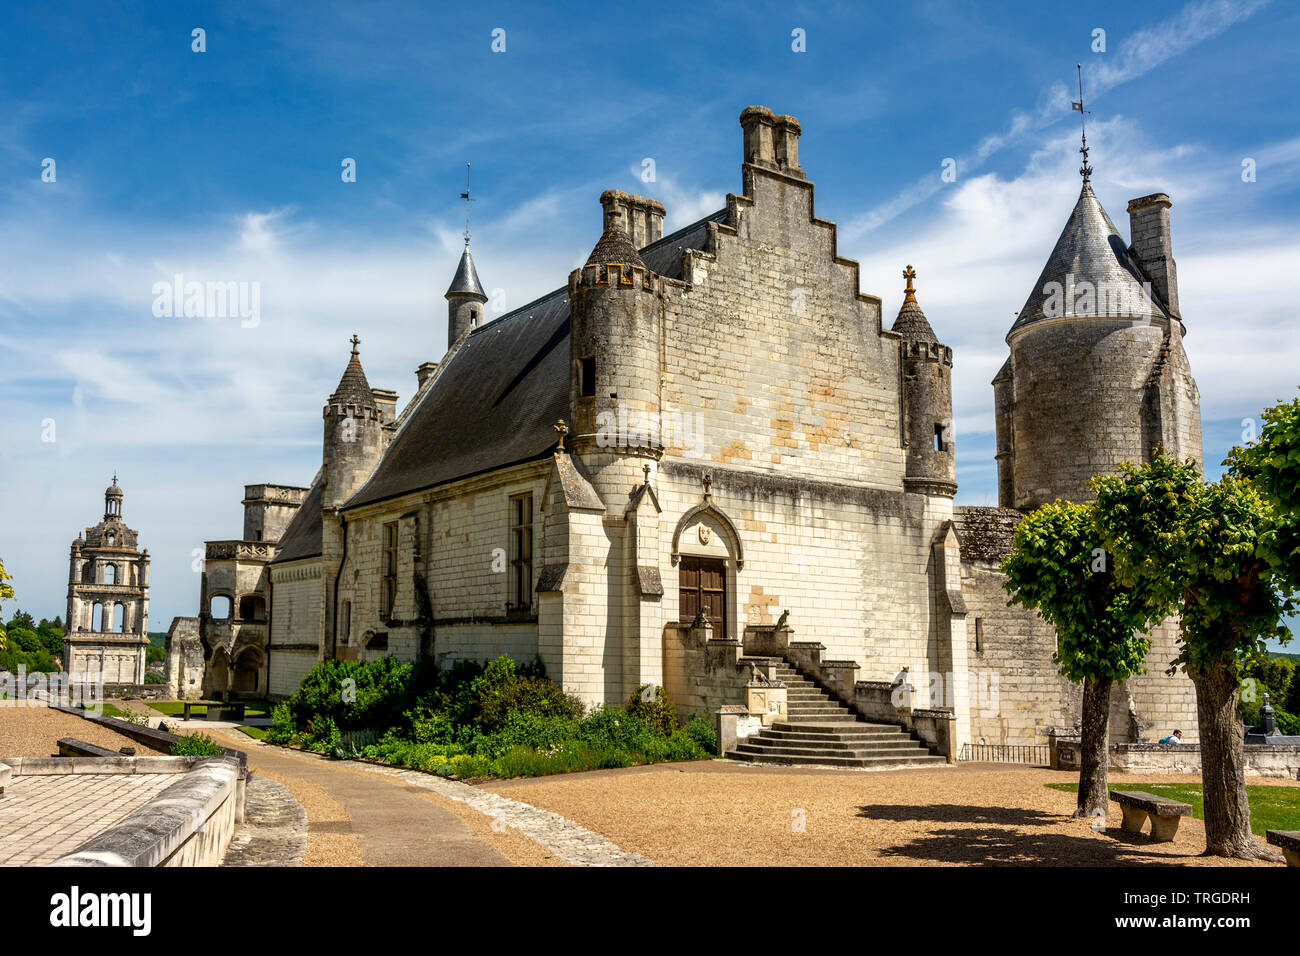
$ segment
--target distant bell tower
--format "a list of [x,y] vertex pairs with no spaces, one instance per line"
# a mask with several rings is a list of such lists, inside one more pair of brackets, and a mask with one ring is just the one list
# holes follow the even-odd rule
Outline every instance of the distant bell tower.
[[477,274],[470,250],[469,209],[469,165],[467,162],[467,187],[460,197],[466,200],[466,219],[464,239],[464,249],[453,280],[445,295],[448,302],[448,350],[463,336],[483,323],[484,316],[484,305],[487,300]]
[[137,532],[122,521],[123,492],[114,475],[112,484],[105,490],[104,520],[88,529],[71,544],[66,630],[62,665],[75,682],[102,682],[109,685],[140,685],[145,680],[145,649],[148,644],[149,553],[137,549]]

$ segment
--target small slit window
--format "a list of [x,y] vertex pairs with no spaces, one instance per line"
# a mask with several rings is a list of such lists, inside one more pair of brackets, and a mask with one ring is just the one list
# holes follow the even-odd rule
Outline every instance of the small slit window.
[[595,370],[595,357],[582,357],[580,361],[580,397],[594,397],[596,393]]

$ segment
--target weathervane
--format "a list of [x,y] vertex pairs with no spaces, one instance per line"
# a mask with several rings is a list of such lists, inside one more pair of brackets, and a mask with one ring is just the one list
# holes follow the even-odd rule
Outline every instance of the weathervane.
[[470,241],[470,230],[469,226],[470,216],[470,163],[467,162],[467,181],[466,190],[460,196],[466,203],[465,233],[464,238],[466,248],[468,248]]
[[1083,156],[1083,164],[1080,169],[1084,184],[1089,183],[1092,169],[1088,162],[1088,148],[1086,142],[1086,129],[1085,116],[1087,112],[1084,108],[1084,101],[1082,83],[1081,63],[1077,63],[1078,79],[1080,98],[1078,102],[1072,102],[1072,109],[1081,112],[1081,137],[1082,143],[1080,151]]

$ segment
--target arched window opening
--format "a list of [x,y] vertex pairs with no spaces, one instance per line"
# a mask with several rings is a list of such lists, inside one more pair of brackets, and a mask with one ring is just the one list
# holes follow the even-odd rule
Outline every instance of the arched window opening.
[[92,632],[103,632],[103,607],[100,603],[93,604],[92,615]]
[[210,601],[209,613],[212,618],[216,620],[225,620],[230,617],[231,607],[231,599],[225,595],[213,595]]
[[109,564],[104,567],[104,579],[103,583],[111,585],[116,584],[117,569],[115,564]]
[[119,603],[114,605],[113,618],[113,627],[112,629],[114,633],[122,633],[124,627],[125,615],[125,605]]

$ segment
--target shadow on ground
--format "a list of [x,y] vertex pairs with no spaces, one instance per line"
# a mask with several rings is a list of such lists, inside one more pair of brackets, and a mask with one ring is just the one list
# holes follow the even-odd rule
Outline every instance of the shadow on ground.
[[1179,866],[1183,859],[1149,851],[1149,838],[1111,827],[1091,837],[1025,828],[1065,825],[1070,818],[1063,815],[1029,809],[946,804],[926,806],[871,805],[859,807],[857,817],[876,821],[950,823],[958,828],[936,829],[905,844],[879,849],[880,856],[929,862],[992,866],[1007,865],[1046,865],[1099,866],[1118,865]]

